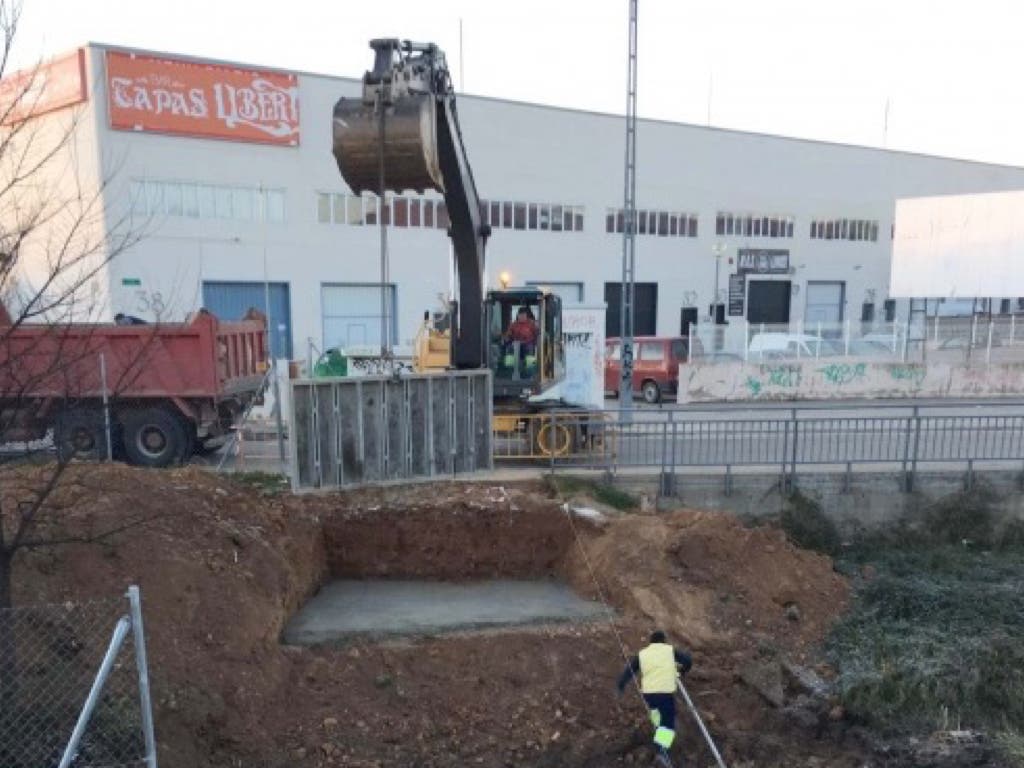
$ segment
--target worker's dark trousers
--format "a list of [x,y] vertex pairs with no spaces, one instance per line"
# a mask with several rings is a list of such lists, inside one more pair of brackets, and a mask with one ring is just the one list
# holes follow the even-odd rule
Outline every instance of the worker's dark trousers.
[[666,693],[650,693],[642,695],[650,711],[659,713],[657,719],[652,718],[656,727],[667,729],[673,732],[675,731],[675,721],[676,711],[674,694]]

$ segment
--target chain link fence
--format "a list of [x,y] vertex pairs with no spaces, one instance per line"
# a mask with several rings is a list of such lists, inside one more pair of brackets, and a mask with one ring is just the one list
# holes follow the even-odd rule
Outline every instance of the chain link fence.
[[143,674],[145,655],[136,589],[123,597],[80,602],[31,605],[0,610],[0,766],[7,768],[119,768],[131,766],[156,767],[148,694],[148,678]]

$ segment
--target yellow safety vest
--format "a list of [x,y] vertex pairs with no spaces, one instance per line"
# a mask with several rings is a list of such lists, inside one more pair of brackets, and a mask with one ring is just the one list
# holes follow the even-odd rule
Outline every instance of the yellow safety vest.
[[673,647],[664,643],[654,643],[639,651],[639,658],[641,677],[641,688],[643,693],[675,693],[678,674]]

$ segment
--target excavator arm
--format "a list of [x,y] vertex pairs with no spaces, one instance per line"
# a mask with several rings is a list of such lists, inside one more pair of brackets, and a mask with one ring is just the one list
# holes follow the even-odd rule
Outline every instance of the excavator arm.
[[363,77],[363,92],[360,98],[342,98],[335,104],[333,119],[333,152],[343,178],[354,193],[396,191],[433,189],[443,194],[450,222],[449,231],[453,246],[458,301],[452,312],[452,366],[462,369],[481,368],[486,362],[483,302],[485,244],[491,228],[482,219],[478,195],[459,126],[454,90],[443,52],[434,44],[422,44],[394,39],[379,39],[369,42],[375,53],[374,68]]

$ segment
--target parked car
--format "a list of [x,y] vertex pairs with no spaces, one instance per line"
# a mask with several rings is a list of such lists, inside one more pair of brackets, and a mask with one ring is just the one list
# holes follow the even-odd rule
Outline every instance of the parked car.
[[[688,361],[688,339],[683,337],[635,337],[632,388],[634,392],[639,391],[645,402],[653,404],[660,402],[665,395],[676,395],[678,388],[679,365]],[[605,392],[618,397],[621,379],[621,345],[618,337],[606,340],[604,380]],[[694,338],[695,354],[701,354],[700,340]]]
[[829,357],[842,354],[843,350],[836,345],[834,341],[809,334],[775,332],[757,333],[752,337],[748,346],[748,359],[756,361],[764,359]]

